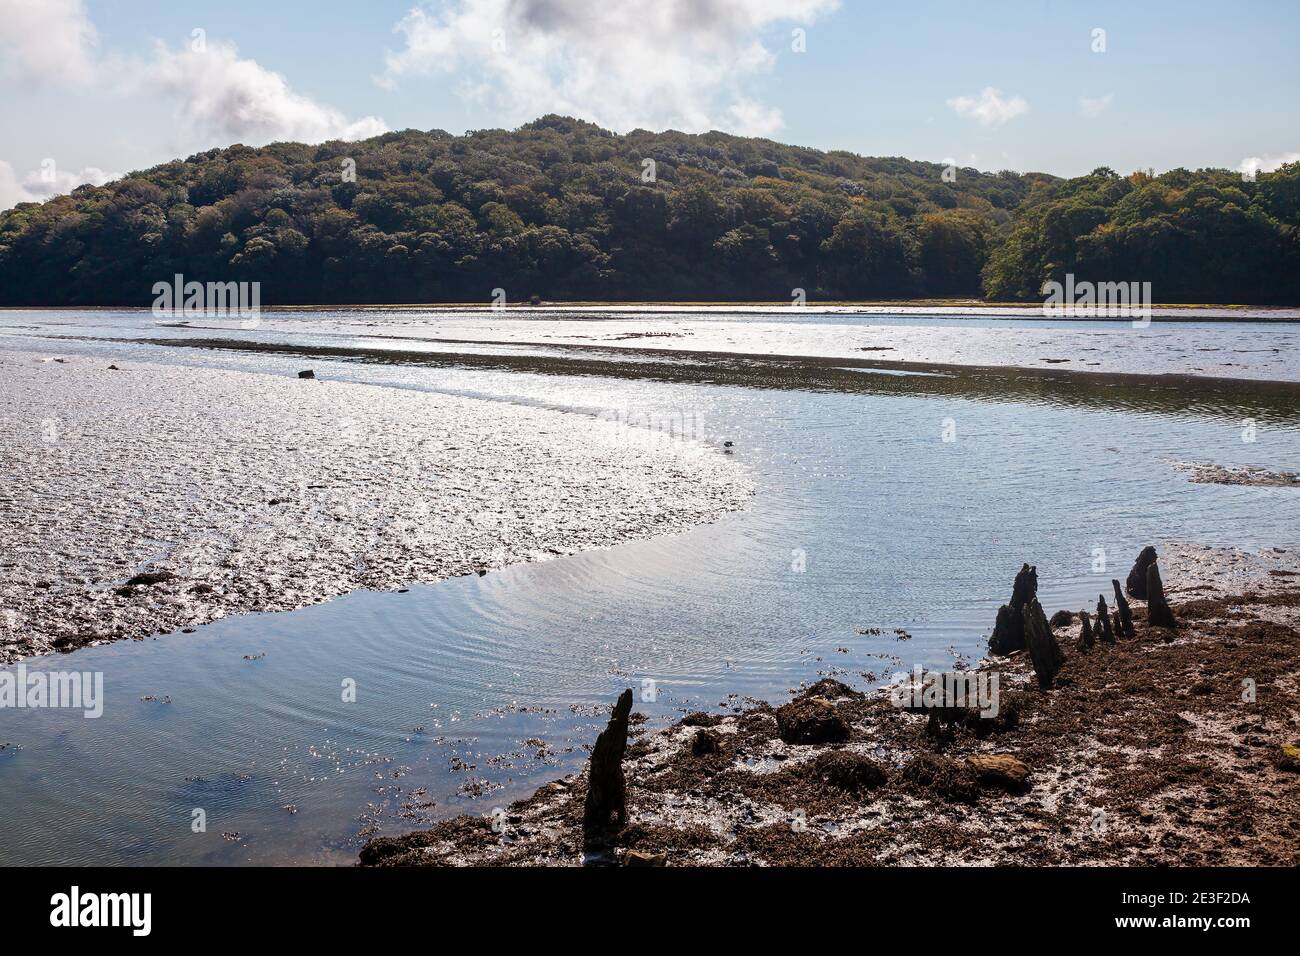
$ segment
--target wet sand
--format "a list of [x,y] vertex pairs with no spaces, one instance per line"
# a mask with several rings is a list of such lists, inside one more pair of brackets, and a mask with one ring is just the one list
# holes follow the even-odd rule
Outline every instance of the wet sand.
[[108,360],[13,351],[0,354],[0,542],[0,664],[48,652],[193,628],[230,614],[294,609],[363,588],[392,589],[687,529],[744,506],[753,488],[743,469],[713,448],[586,416],[499,402],[347,383],[133,362],[111,371]]
[[[1298,865],[1300,857],[1300,554],[1275,549],[1260,554],[1184,546],[1160,549],[1163,574],[1179,628],[1148,626],[1143,601],[1133,600],[1136,637],[1080,650],[1078,617],[1055,630],[1068,658],[1052,689],[1039,691],[1023,653],[981,663],[1001,677],[1000,709],[995,719],[956,722],[933,733],[927,715],[895,707],[885,692],[863,694],[831,679],[797,691],[792,701],[835,714],[849,730],[842,744],[798,744],[783,742],[774,707],[762,701],[690,716],[657,733],[633,732],[624,764],[628,785],[628,822],[601,860],[674,865]],[[548,785],[496,818],[464,815],[408,836],[373,840],[360,855],[365,865],[577,865],[582,863],[585,773]],[[1014,778],[1017,762],[1029,771],[1023,786]]]

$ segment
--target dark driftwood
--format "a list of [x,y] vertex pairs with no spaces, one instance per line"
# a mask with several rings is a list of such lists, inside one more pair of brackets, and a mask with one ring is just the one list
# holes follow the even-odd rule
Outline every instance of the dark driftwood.
[[1064,660],[1064,656],[1058,643],[1049,626],[1046,616],[1037,600],[1033,599],[1026,604],[1022,613],[1026,643],[1040,687],[1045,689],[1051,686]]
[[1114,578],[1112,582],[1120,624],[1117,628],[1117,637],[1121,635],[1126,638],[1132,638],[1136,635],[1130,607],[1122,592],[1120,582]]
[[1099,599],[1096,610],[1098,630],[1097,635],[1099,640],[1114,644],[1115,636],[1112,630],[1109,611],[1103,595],[1099,595]]
[[1155,626],[1173,628],[1177,626],[1173,613],[1164,596],[1163,585],[1157,563],[1152,563],[1147,569],[1147,579],[1146,584],[1148,607],[1148,622]]
[[1079,614],[1081,622],[1081,633],[1078,645],[1081,650],[1086,652],[1092,648],[1094,644],[1094,639],[1092,631],[1090,617],[1087,611],[1081,611]]
[[626,789],[624,773],[621,764],[627,746],[628,724],[633,701],[632,691],[628,689],[621,694],[613,708],[611,718],[606,728],[598,737],[591,753],[584,816],[584,839],[587,849],[598,849],[605,846],[610,836],[622,829],[626,821]]
[[1126,589],[1129,596],[1145,600],[1147,596],[1147,568],[1157,560],[1157,553],[1155,547],[1147,546],[1140,553],[1126,580]]
[[1025,563],[1015,579],[1010,603],[999,608],[994,630],[989,642],[990,652],[995,655],[1006,655],[1025,648],[1025,639],[1023,623],[1023,609],[1027,602],[1036,599],[1037,581],[1036,568]]

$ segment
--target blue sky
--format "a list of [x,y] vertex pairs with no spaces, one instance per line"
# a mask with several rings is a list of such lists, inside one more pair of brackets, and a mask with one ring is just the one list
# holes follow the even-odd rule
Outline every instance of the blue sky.
[[[892,4],[823,0],[375,0],[367,2],[92,0],[0,0],[0,207],[236,140],[256,144],[276,138],[353,138],[383,129],[511,127],[550,110],[584,116],[616,128],[719,128],[829,149],[1077,176],[1103,164],[1117,169],[1237,166],[1253,157],[1266,168],[1300,152],[1300,3],[1264,0],[1235,8],[1210,3],[916,2]],[[795,29],[805,30],[806,52],[792,50]],[[1105,30],[1105,51],[1095,52],[1097,28]],[[194,29],[203,29],[204,49],[193,49]],[[43,160],[57,172],[40,177]]]

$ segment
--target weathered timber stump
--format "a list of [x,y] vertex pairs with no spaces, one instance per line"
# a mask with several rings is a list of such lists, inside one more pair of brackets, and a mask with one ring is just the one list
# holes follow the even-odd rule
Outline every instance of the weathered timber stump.
[[1148,620],[1151,625],[1172,628],[1178,627],[1173,613],[1164,596],[1163,585],[1157,563],[1153,563],[1147,567],[1147,580],[1146,580]]
[[1015,579],[1010,603],[999,608],[994,630],[989,642],[989,651],[995,655],[1006,655],[1025,648],[1025,639],[1023,621],[1023,610],[1028,601],[1036,599],[1037,581],[1036,568],[1024,563]]
[[1046,617],[1038,601],[1034,598],[1026,604],[1022,615],[1024,624],[1025,640],[1040,687],[1045,689],[1050,687],[1064,661],[1064,655],[1050,628]]
[[587,849],[599,849],[605,846],[611,836],[621,830],[626,821],[626,782],[621,764],[627,744],[629,718],[633,701],[632,691],[628,689],[621,694],[613,708],[610,720],[605,730],[599,735],[593,748],[589,764],[588,787],[584,811],[584,841]]
[[1147,546],[1142,550],[1127,577],[1125,586],[1129,596],[1145,600],[1147,596],[1147,568],[1157,560],[1157,553],[1155,547]]
[[1116,579],[1112,579],[1113,588],[1120,625],[1117,629],[1116,636],[1122,636],[1126,638],[1132,638],[1136,635],[1132,617],[1131,609],[1123,594],[1120,582]]

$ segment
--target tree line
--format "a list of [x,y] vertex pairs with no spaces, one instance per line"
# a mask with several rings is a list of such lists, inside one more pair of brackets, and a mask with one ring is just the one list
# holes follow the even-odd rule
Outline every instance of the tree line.
[[1094,281],[1151,281],[1155,300],[1296,304],[1300,299],[1300,163],[1245,183],[1239,173],[1214,169],[1122,176],[1106,168],[1069,181],[1039,173],[989,172],[897,158],[870,158],[724,134],[612,133],[584,121],[550,115],[515,130],[395,132],[359,142],[214,149],[39,204],[27,203],[0,214],[0,305],[150,305],[153,284],[180,274],[197,281],[260,281],[262,304],[488,302],[499,288],[508,300],[788,300],[801,288],[809,300],[981,295],[996,301],[1040,301],[1043,282],[1069,274]]

